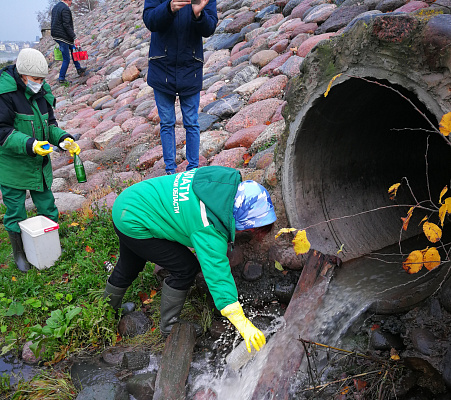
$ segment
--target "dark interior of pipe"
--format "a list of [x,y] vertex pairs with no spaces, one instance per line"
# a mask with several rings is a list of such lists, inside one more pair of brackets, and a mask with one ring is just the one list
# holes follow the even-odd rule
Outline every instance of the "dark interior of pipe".
[[[340,84],[335,84],[327,97],[322,96],[315,101],[305,115],[298,132],[293,163],[293,177],[295,186],[296,228],[304,228],[315,225],[306,232],[314,248],[333,254],[343,245],[343,259],[350,259],[398,242],[400,237],[402,221],[400,217],[405,217],[410,206],[419,203],[431,209],[430,197],[437,205],[441,190],[451,182],[451,147],[433,130],[421,112],[437,127],[437,120],[418,99],[415,94],[399,86],[369,78],[373,83],[357,78],[352,78]],[[430,216],[430,222],[438,223],[438,217],[429,211],[416,209],[408,229],[402,237],[410,237],[420,232],[419,222],[425,215]],[[390,200],[387,192],[390,186],[403,181],[395,201]],[[400,93],[414,103],[418,112]],[[377,83],[391,87],[399,93],[382,86]],[[398,208],[392,205],[406,205]]]

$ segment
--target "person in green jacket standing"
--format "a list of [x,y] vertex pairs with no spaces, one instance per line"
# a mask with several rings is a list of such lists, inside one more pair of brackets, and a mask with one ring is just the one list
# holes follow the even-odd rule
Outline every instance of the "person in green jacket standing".
[[[251,343],[257,351],[265,344],[265,336],[245,317],[239,299],[227,256],[228,243],[234,241],[236,231],[269,232],[276,218],[271,199],[265,188],[254,181],[241,182],[241,174],[235,169],[217,166],[209,166],[147,180],[137,183],[123,191],[115,201],[112,211],[114,228],[119,238],[120,257],[107,282],[104,294],[114,309],[124,308],[124,313],[132,311],[128,304],[122,306],[122,300],[127,289],[145,266],[146,261],[157,263],[171,274],[164,280],[162,288],[160,330],[163,335],[168,335],[172,327],[178,320],[188,292],[198,272],[202,271],[217,308],[230,320],[244,338],[249,351]],[[196,255],[189,249],[194,248]]]
[[[75,142],[73,137],[58,127],[53,110],[55,99],[45,78],[48,72],[48,64],[42,53],[35,49],[28,48],[20,52],[15,64],[0,70],[0,189],[6,209],[3,222],[12,244],[14,259],[19,270],[26,272],[30,267],[23,250],[23,246],[18,223],[27,218],[25,206],[26,192],[28,189],[39,214],[58,222],[58,212],[51,189],[53,179],[51,163],[49,155],[54,149],[49,144],[58,145],[64,141]],[[81,152],[77,144],[71,154]]]

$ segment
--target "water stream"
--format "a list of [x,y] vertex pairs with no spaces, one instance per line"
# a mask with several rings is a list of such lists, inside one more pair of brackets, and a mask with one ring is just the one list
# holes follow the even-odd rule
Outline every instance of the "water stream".
[[[411,286],[418,286],[419,282],[427,280],[426,269],[415,275],[409,275],[402,268],[402,258],[399,254],[399,247],[395,245],[368,256],[349,261],[340,268],[336,268],[326,293],[320,306],[317,300],[320,296],[320,289],[312,289],[308,301],[296,305],[296,315],[286,322],[286,326],[275,334],[268,342],[263,350],[237,373],[224,366],[222,370],[206,373],[197,377],[192,387],[192,394],[203,387],[215,393],[217,400],[228,400],[233,399],[248,400],[255,397],[255,390],[261,375],[278,367],[278,361],[284,361],[303,351],[300,338],[339,347],[340,339],[362,314],[370,308],[374,308],[375,301],[400,292]],[[423,245],[415,239],[403,244],[403,253],[409,252],[413,249],[419,249]],[[259,392],[259,398],[267,400],[280,398],[272,390],[265,393]],[[293,395],[303,383],[298,381],[291,384]],[[268,360],[268,354],[277,354],[278,360]],[[279,374],[282,379],[287,371],[280,371]],[[306,366],[301,364],[301,370]],[[270,351],[275,347],[276,351]]]

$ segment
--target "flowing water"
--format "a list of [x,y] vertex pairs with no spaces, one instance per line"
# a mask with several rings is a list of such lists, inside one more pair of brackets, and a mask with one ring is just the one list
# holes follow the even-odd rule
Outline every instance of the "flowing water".
[[[402,268],[402,258],[397,245],[384,249],[379,253],[353,260],[336,269],[320,305],[317,300],[321,297],[321,288],[315,287],[309,291],[309,298],[291,299],[300,303],[296,305],[296,313],[286,322],[286,326],[275,334],[255,357],[238,372],[234,372],[225,365],[223,369],[199,375],[192,386],[192,395],[201,388],[214,392],[217,400],[226,400],[235,399],[246,400],[256,398],[255,391],[261,375],[278,367],[278,363],[299,355],[303,350],[300,338],[333,346],[338,346],[343,335],[370,306],[374,307],[376,300],[386,298],[394,293],[401,295],[410,287],[418,286],[419,282],[427,280],[431,274],[426,277],[427,269],[415,275],[409,275]],[[410,246],[403,243],[404,254],[411,251],[408,247],[412,249],[425,248],[416,240],[410,240]],[[265,393],[259,392],[259,399],[271,400],[279,398],[275,390]],[[291,390],[295,393],[304,383],[297,381],[290,384]],[[287,371],[278,371],[279,376],[283,378]],[[268,360],[268,355],[278,358],[276,360]],[[301,371],[306,365],[301,365]],[[322,285],[327,285],[326,280]]]

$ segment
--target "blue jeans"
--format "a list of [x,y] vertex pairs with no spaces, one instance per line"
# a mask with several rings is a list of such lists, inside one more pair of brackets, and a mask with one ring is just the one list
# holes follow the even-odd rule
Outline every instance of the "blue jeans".
[[[176,157],[175,122],[176,122],[175,105],[176,96],[154,89],[154,94],[160,120],[160,134],[163,151],[163,156],[167,173],[175,173],[177,165],[175,161]],[[198,121],[198,112],[200,97],[200,92],[189,96],[179,96],[183,119],[183,123],[186,133],[186,158],[188,162],[187,171],[198,167],[199,160],[200,129]]]
[[65,80],[66,73],[70,63],[71,58],[72,59],[77,70],[78,71],[81,67],[80,63],[78,61],[74,61],[73,58],[72,54],[73,50],[73,46],[61,41],[56,40],[62,53],[63,59],[61,67],[59,76],[59,80]]

